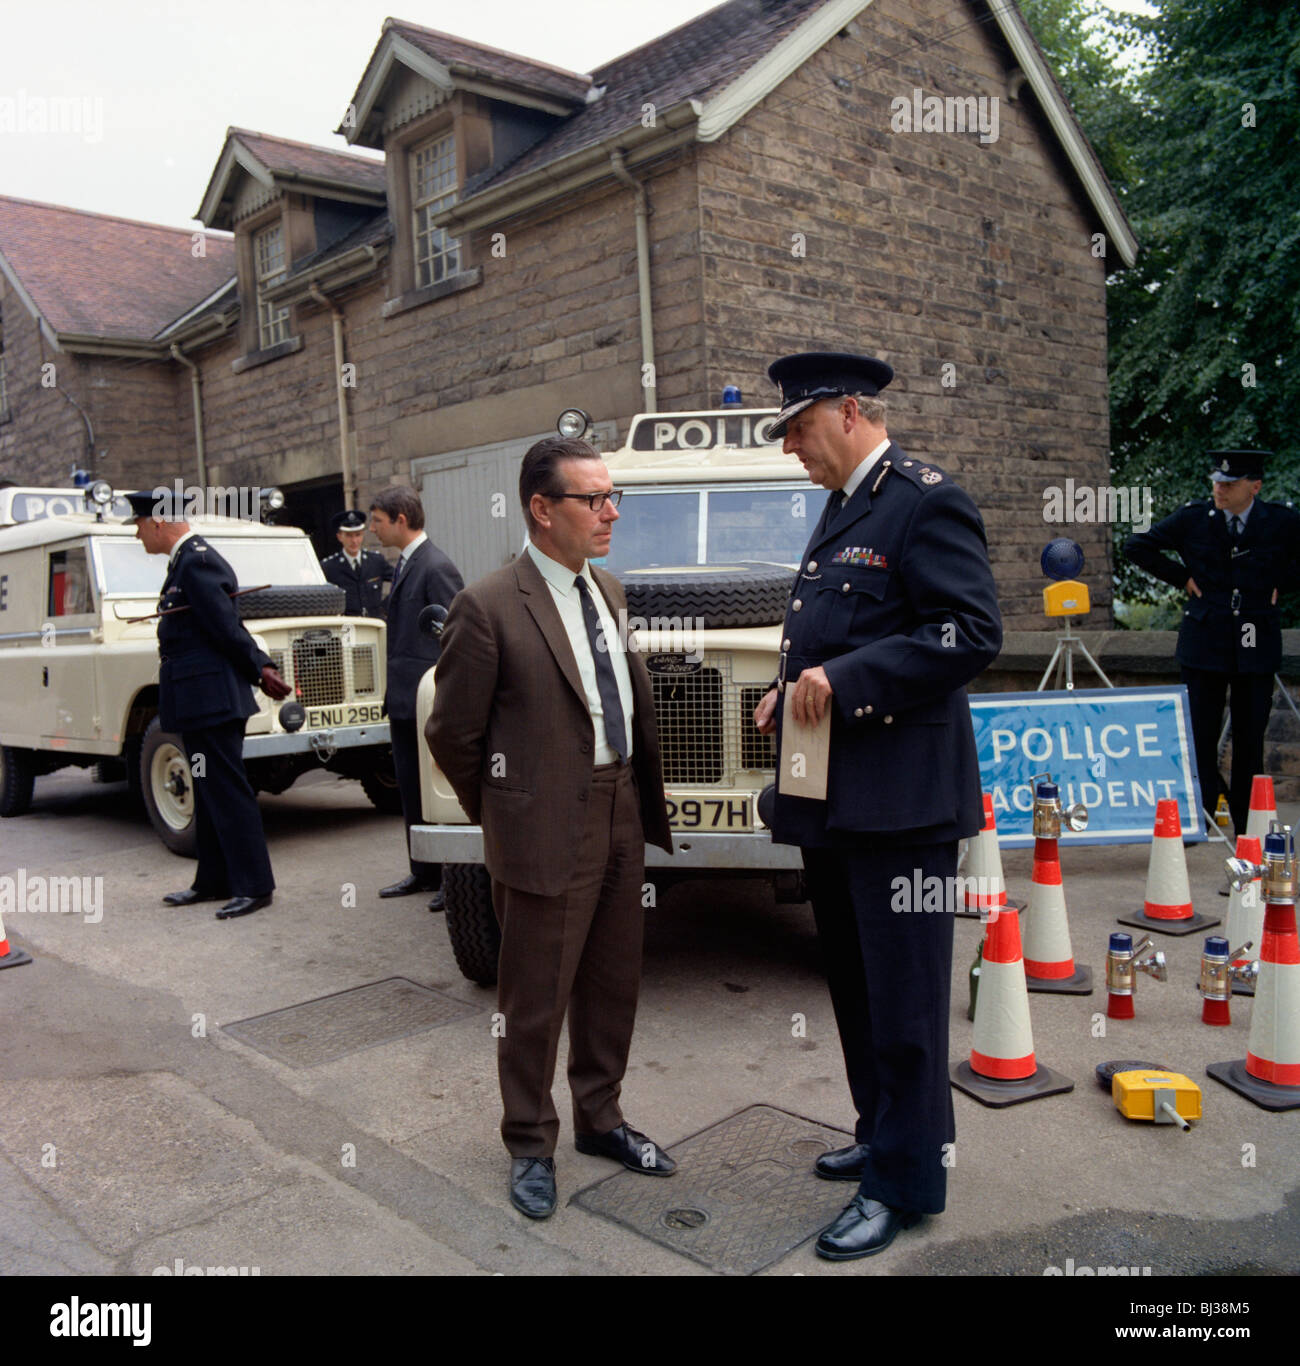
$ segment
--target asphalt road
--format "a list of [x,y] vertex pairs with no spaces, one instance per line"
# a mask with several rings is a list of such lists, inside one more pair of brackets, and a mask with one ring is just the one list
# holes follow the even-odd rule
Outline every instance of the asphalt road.
[[[572,1151],[566,1082],[558,1078],[560,1211],[548,1223],[527,1223],[507,1206],[492,1034],[493,994],[459,977],[442,922],[418,898],[380,902],[375,891],[404,872],[399,820],[373,812],[357,786],[323,775],[261,802],[278,884],[273,907],[239,921],[216,922],[211,908],[165,909],[161,894],[188,885],[192,866],[166,851],[117,785],[99,786],[78,770],[38,779],[35,810],[0,825],[0,875],[102,877],[102,914],[12,913],[5,928],[36,962],[0,975],[0,1273],[146,1275],[163,1266],[258,1268],[260,1275],[717,1275],[712,1269],[568,1199],[616,1170]],[[1268,1114],[1205,1077],[1206,1063],[1245,1055],[1251,1004],[1236,997],[1229,1029],[1202,1026],[1196,984],[1202,935],[1159,941],[1169,958],[1169,981],[1139,980],[1135,1021],[1105,1021],[1104,958],[1115,915],[1142,903],[1147,849],[1066,849],[1062,860],[1075,954],[1103,983],[1092,997],[1030,997],[1037,1057],[1076,1082],[1072,1093],[996,1111],[956,1095],[958,1135],[947,1210],[868,1261],[829,1265],[805,1241],[764,1266],[761,1277],[836,1278],[997,1273],[1042,1277],[1051,1268],[1134,1268],[1153,1276],[1293,1276],[1300,1268],[1300,1112]],[[853,1119],[808,907],[775,907],[762,885],[709,882],[671,888],[649,916],[644,991],[623,1101],[629,1120],[667,1148],[755,1105],[848,1131]],[[389,978],[404,978],[465,1005],[458,1019],[310,1066],[291,1067],[227,1033],[228,1024]],[[1205,1116],[1190,1134],[1124,1120],[1092,1079],[1096,1063],[1111,1058],[1164,1059],[1203,1087]],[[980,926],[961,920],[956,928],[951,1056],[968,1054],[967,974]],[[1222,915],[1220,844],[1187,850],[1196,908]],[[1004,855],[1011,895],[1028,895],[1029,855]],[[853,1193],[816,1182],[822,1199]]]

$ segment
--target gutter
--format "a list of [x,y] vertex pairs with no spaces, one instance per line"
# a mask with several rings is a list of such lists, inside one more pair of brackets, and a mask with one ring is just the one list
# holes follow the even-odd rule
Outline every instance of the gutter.
[[322,290],[319,285],[312,282],[309,293],[311,298],[330,311],[332,317],[335,379],[339,428],[339,445],[345,509],[355,507],[356,491],[350,464],[349,443],[349,420],[346,391],[343,378],[344,355],[343,312]]
[[201,378],[199,367],[184,354],[178,344],[172,343],[170,347],[170,356],[190,371],[196,448],[197,472],[200,487],[207,487],[205,439],[202,401]]
[[642,358],[642,385],[644,393],[643,412],[657,413],[657,383],[655,363],[648,227],[649,205],[645,186],[628,172],[622,152],[616,148],[610,151],[610,166],[616,178],[632,190],[635,198],[637,266]]
[[337,290],[358,282],[373,274],[389,250],[388,245],[362,244],[335,258],[331,258],[289,278],[275,287],[265,290],[263,297],[272,302],[289,304],[310,299],[321,302],[322,298],[316,291],[322,288]]

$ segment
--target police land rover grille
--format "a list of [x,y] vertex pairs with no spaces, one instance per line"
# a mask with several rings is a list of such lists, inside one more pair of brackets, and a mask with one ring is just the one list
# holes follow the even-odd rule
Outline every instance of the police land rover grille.
[[775,763],[771,739],[758,733],[752,718],[754,708],[766,690],[766,685],[735,685],[729,655],[706,653],[698,668],[672,673],[650,670],[665,784],[732,785],[740,774],[771,769]]
[[293,632],[289,650],[269,650],[272,661],[294,690],[298,700],[307,707],[337,704],[356,697],[377,696],[376,648],[373,644],[345,647],[337,633],[321,628]]

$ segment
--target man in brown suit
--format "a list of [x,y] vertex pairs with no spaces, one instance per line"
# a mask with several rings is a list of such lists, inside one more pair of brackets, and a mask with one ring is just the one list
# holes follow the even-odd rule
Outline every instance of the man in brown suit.
[[641,972],[645,842],[671,850],[650,681],[642,659],[625,649],[626,598],[616,579],[586,562],[607,555],[619,498],[600,455],[585,441],[553,438],[537,442],[523,458],[519,489],[531,542],[518,559],[459,593],[447,617],[426,739],[469,818],[483,826],[484,856],[502,934],[498,1002],[505,1021],[497,1049],[505,1144],[511,1155],[510,1198],[516,1208],[533,1219],[549,1217],[556,1205],[554,1159],[559,1124],[551,1093],[560,1032],[567,1006],[570,1043],[568,1066],[577,1151],[613,1158],[634,1171],[669,1176],[676,1163],[624,1120],[618,1101],[633,1029]]

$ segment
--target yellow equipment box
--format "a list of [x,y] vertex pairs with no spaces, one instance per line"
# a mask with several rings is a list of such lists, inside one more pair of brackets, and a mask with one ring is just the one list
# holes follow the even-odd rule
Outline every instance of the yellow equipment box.
[[1048,616],[1064,616],[1088,614],[1090,610],[1090,597],[1087,585],[1078,580],[1067,580],[1053,583],[1043,589],[1044,612]]
[[1188,1121],[1201,1119],[1202,1112],[1200,1088],[1186,1076],[1172,1071],[1144,1069],[1117,1072],[1111,1080],[1112,1098],[1117,1108],[1126,1118],[1166,1124],[1176,1123],[1186,1130]]

